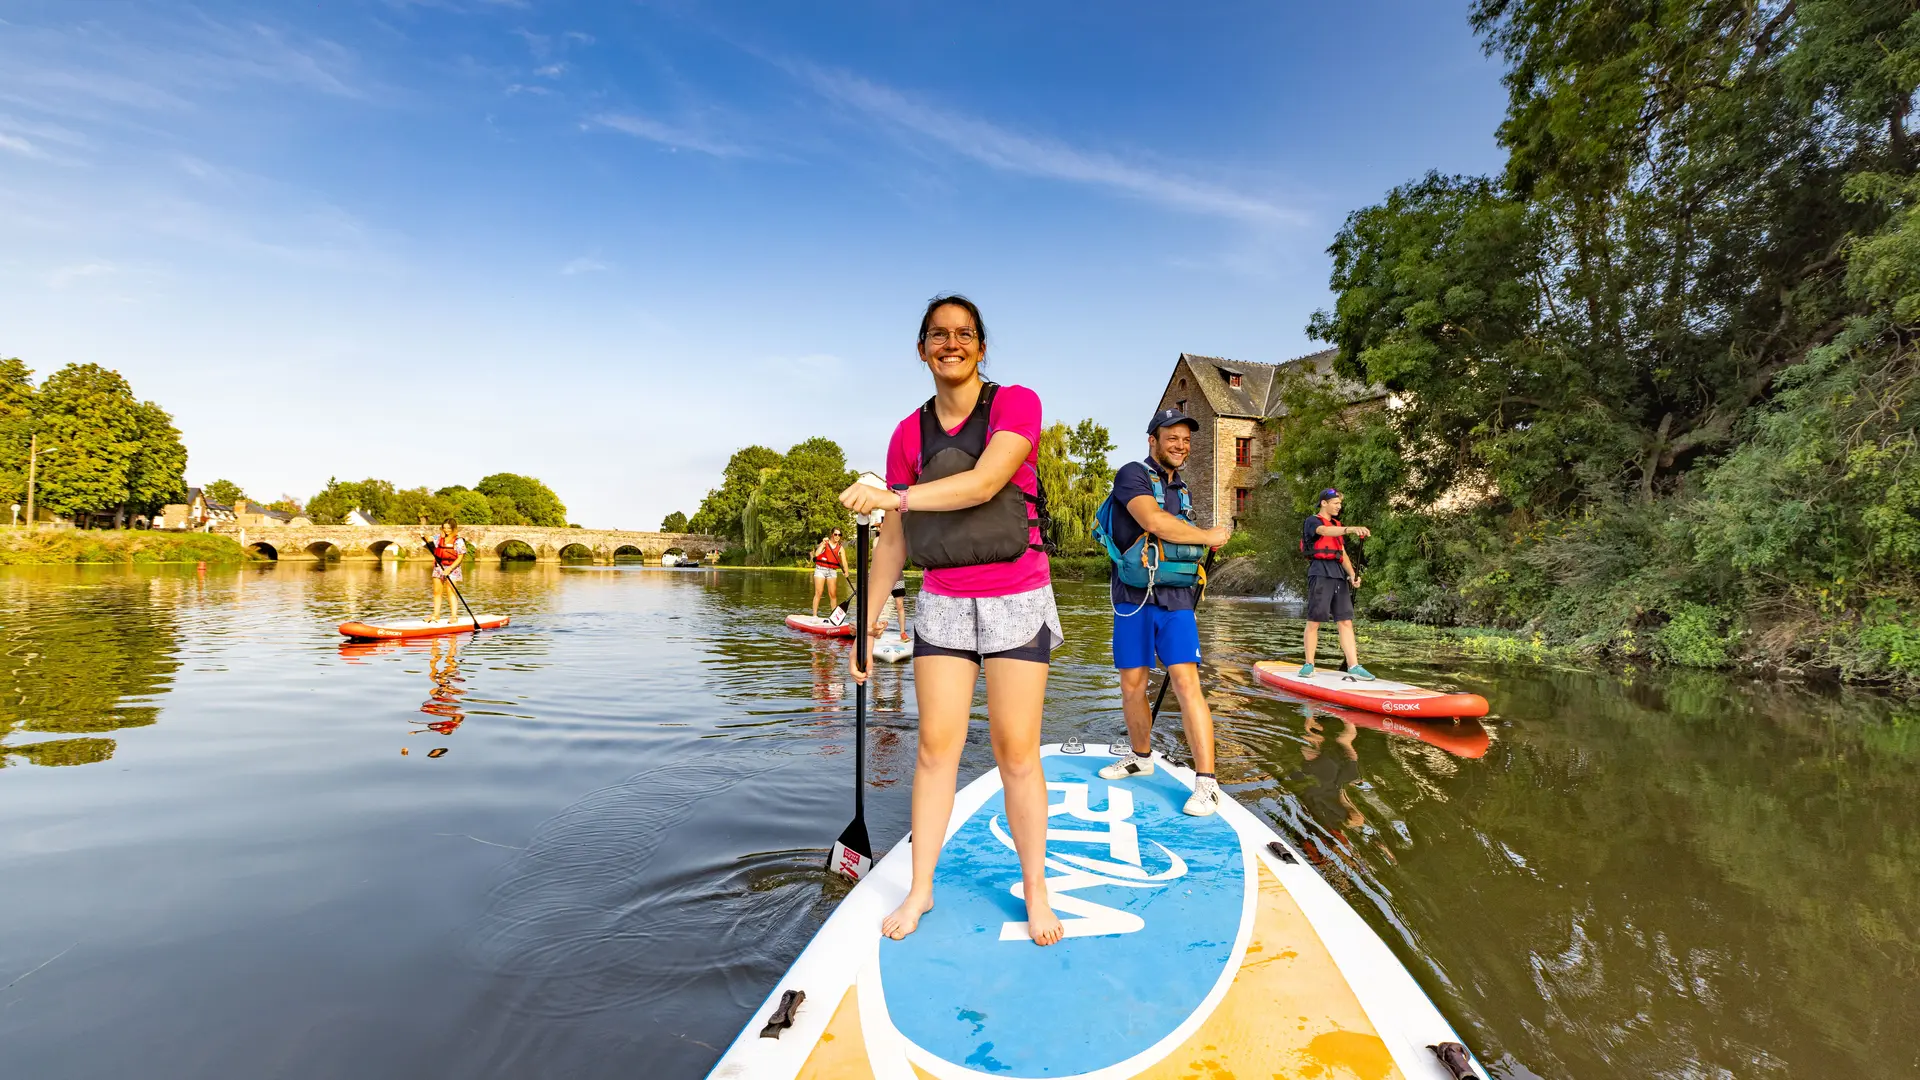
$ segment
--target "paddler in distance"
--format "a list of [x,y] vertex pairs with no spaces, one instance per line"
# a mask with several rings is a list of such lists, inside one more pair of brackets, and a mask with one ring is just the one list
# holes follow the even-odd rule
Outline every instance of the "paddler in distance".
[[[1049,903],[1045,866],[1048,796],[1040,758],[1040,730],[1051,651],[1064,641],[1038,525],[1042,508],[1036,463],[1043,415],[1038,395],[1021,385],[999,386],[980,377],[987,334],[977,306],[962,296],[942,296],[928,302],[919,330],[916,352],[933,376],[935,395],[898,424],[888,446],[885,489],[858,482],[841,493],[840,502],[856,514],[887,510],[869,574],[872,581],[895,582],[909,559],[926,571],[915,605],[913,668],[918,714],[918,746],[912,794],[911,884],[905,900],[881,922],[882,933],[896,940],[910,934],[933,905],[933,878],[954,803],[957,774],[978,678],[985,671],[991,744],[1003,783],[1007,819],[1018,858],[1028,935],[1039,946],[1059,942],[1065,930]],[[884,632],[884,605],[877,605],[866,631],[876,639]],[[865,681],[854,654],[848,657],[855,679]]]
[[822,538],[813,551],[813,586],[812,616],[818,618],[823,585],[828,593],[828,600],[839,607],[837,584],[838,575],[845,565],[844,547],[841,528],[835,527],[828,536]]
[[1371,533],[1366,527],[1343,525],[1338,518],[1344,499],[1340,491],[1329,487],[1321,492],[1317,513],[1305,517],[1300,548],[1308,558],[1308,591],[1303,646],[1305,662],[1298,673],[1301,678],[1314,676],[1320,623],[1335,621],[1349,676],[1370,682],[1376,677],[1359,664],[1354,630],[1352,592],[1361,582],[1347,554],[1344,541],[1349,536],[1365,540]]
[[1109,781],[1153,773],[1151,743],[1152,714],[1147,701],[1147,686],[1156,655],[1178,699],[1197,778],[1183,811],[1192,816],[1215,814],[1220,796],[1214,773],[1214,743],[1210,712],[1197,672],[1201,654],[1195,609],[1204,574],[1200,561],[1206,549],[1224,546],[1231,538],[1231,526],[1201,527],[1195,524],[1188,488],[1178,472],[1188,459],[1197,422],[1174,407],[1156,412],[1148,424],[1148,457],[1122,466],[1116,474],[1111,493],[1096,515],[1094,533],[1109,555],[1113,616],[1112,648],[1114,665],[1119,672],[1130,751],[1099,771]]
[[431,573],[433,606],[429,623],[440,623],[440,609],[444,597],[450,619],[457,614],[459,602],[453,594],[453,587],[462,581],[461,564],[469,548],[465,540],[458,537],[458,524],[450,519],[443,523],[442,532],[437,539],[421,538],[434,557],[434,566]]

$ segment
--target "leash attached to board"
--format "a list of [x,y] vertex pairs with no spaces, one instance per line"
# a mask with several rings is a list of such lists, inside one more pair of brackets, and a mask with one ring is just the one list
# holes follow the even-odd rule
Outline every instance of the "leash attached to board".
[[[1207,575],[1211,573],[1218,549],[1210,549],[1206,558],[1200,583],[1195,596],[1195,608],[1197,612],[1199,602],[1204,598]],[[1169,671],[1163,677],[1163,681],[1150,713],[1150,728],[1157,721],[1157,717],[1166,696],[1168,686],[1171,680]]]
[[[864,816],[864,789],[866,686],[863,678],[855,686],[856,753],[855,811],[853,819],[831,847],[827,868],[854,881],[860,880],[873,865],[873,853]],[[854,647],[856,651],[856,667],[864,676],[869,665],[867,607],[870,515],[856,515],[858,549],[856,559]]]

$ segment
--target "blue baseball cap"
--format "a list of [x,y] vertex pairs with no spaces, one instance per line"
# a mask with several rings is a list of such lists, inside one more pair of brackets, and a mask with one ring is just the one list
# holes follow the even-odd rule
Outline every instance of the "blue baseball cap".
[[1199,426],[1198,422],[1177,408],[1167,408],[1155,413],[1149,423],[1147,434],[1151,436],[1156,434],[1160,428],[1174,424],[1184,424],[1192,431],[1197,432]]
[[1321,492],[1319,497],[1321,502],[1336,498],[1343,498],[1342,493],[1333,488],[1328,488]]

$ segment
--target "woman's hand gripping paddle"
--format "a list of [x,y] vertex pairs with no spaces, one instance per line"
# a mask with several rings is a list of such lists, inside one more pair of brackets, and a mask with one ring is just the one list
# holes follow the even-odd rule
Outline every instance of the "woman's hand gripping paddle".
[[[1150,729],[1157,721],[1157,717],[1165,698],[1170,680],[1170,672],[1163,677],[1163,681],[1150,713]],[[1204,564],[1202,581],[1195,595],[1195,609],[1205,594],[1205,575],[1211,572],[1218,549],[1210,549]]]
[[[443,579],[454,592],[471,619],[476,633],[480,632],[482,628],[477,616],[465,600],[463,594],[451,577]],[[439,567],[438,546],[433,541],[423,537],[423,541],[434,558],[436,566]]]
[[[866,711],[866,692],[865,679],[855,682],[856,755],[855,816],[830,849],[828,869],[855,881],[860,880],[873,865],[873,853],[864,816],[864,734]],[[856,632],[853,636],[857,669],[864,675],[868,666],[867,591],[870,515],[858,515],[856,519],[858,548],[854,603]]]

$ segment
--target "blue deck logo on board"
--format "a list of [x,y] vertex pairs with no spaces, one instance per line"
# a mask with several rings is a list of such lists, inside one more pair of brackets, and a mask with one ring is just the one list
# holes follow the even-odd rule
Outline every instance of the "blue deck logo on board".
[[1141,1053],[1170,1034],[1199,1007],[1223,974],[1240,928],[1248,882],[1239,837],[1218,815],[1195,819],[1181,812],[1189,790],[1166,774],[1111,783],[1096,776],[1103,759],[1043,758],[1049,788],[1048,879],[1052,905],[1068,930],[1066,939],[1048,948],[1035,947],[1027,938],[1018,864],[1006,825],[1003,793],[995,793],[946,843],[936,875],[936,906],[906,940],[881,942],[881,973],[887,1008],[895,1027],[911,1042],[951,1063],[987,1074],[1027,1077],[1069,1077],[1109,1066]]

